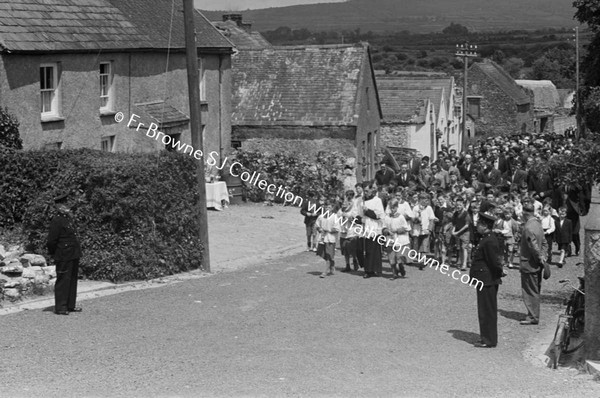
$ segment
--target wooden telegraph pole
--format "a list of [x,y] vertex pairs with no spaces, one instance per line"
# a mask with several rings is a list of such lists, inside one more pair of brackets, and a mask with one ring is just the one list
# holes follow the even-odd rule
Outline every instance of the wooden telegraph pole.
[[477,45],[470,45],[466,42],[463,44],[456,44],[456,51],[455,56],[462,57],[464,65],[463,93],[462,118],[462,128],[461,151],[466,147],[466,135],[467,127],[466,129],[467,109],[467,85],[468,80],[467,76],[468,70],[468,58],[478,57],[477,50]]
[[[184,27],[185,35],[188,85],[190,112],[190,123],[192,142],[192,146],[197,150],[203,150],[203,138],[201,133],[202,129],[199,84],[198,58],[194,20],[194,9],[193,0],[183,0]],[[206,200],[205,174],[203,161],[198,161],[196,170],[197,176],[197,187],[199,196],[200,214],[199,220],[200,236],[200,240],[203,246],[203,264],[206,271],[210,271],[210,261],[208,231],[208,225]]]

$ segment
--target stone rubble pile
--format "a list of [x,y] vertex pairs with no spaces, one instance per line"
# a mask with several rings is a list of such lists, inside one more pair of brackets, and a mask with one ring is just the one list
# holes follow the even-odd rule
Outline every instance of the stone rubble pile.
[[11,246],[6,249],[4,245],[0,244],[0,307],[4,300],[12,302],[16,302],[26,296],[37,295],[43,295],[52,292],[56,279],[56,271],[54,266],[48,266],[45,257],[37,254],[25,253],[22,246],[15,245]]

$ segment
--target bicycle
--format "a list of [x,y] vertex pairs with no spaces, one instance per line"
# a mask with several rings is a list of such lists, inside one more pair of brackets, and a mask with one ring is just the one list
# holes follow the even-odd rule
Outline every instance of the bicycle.
[[580,284],[579,288],[575,287],[568,279],[558,281],[563,285],[567,284],[574,290],[569,299],[565,300],[566,308],[564,314],[560,314],[553,342],[554,348],[553,368],[557,369],[561,354],[570,354],[581,348],[585,344],[583,340],[576,344],[572,344],[572,337],[578,337],[583,328],[585,320],[585,302],[584,281],[584,277],[578,277]]

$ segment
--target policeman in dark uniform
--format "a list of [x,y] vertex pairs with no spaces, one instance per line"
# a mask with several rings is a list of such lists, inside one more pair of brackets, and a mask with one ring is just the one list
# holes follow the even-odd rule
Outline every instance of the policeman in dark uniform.
[[482,282],[484,286],[477,291],[477,302],[481,341],[475,346],[489,348],[496,347],[497,343],[497,294],[502,275],[501,250],[497,236],[492,231],[496,218],[486,213],[479,213],[479,221],[477,225],[478,232],[480,233],[481,239],[473,254],[472,265],[470,271],[470,277],[475,278]]
[[55,313],[59,315],[67,315],[71,312],[82,312],[81,308],[76,306],[77,285],[79,262],[82,255],[81,250],[74,223],[72,211],[67,202],[68,193],[55,198],[56,208],[58,214],[52,219],[47,240],[47,247],[49,252],[53,257],[55,261],[57,278],[55,286]]

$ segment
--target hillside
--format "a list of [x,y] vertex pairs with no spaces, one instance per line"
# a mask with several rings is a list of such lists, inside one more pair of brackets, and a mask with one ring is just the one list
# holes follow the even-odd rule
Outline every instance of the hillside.
[[[261,31],[273,30],[281,26],[286,26],[294,29],[305,28],[311,31],[352,30],[359,28],[362,32],[371,31],[376,32],[409,30],[416,33],[439,32],[452,22],[459,23],[475,31],[523,30],[575,26],[573,18],[574,9],[570,0],[426,0],[350,0],[343,3],[329,3],[292,6],[242,11],[244,20],[251,21],[254,29]],[[201,11],[211,20],[220,20],[224,11]]]

